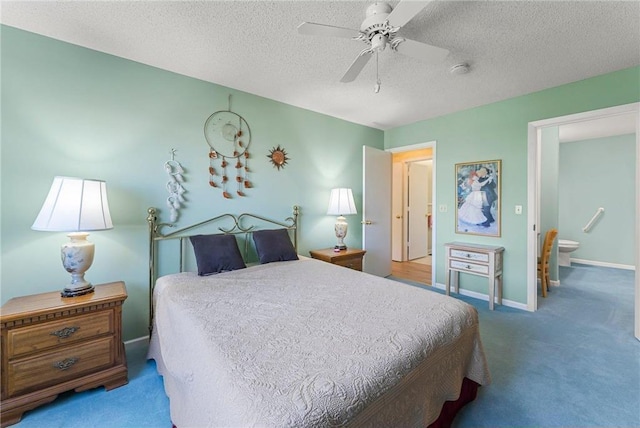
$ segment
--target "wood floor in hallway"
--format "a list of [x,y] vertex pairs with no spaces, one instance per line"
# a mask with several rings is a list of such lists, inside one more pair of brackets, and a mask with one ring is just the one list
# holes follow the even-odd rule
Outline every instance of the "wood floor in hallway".
[[432,270],[430,265],[421,263],[411,262],[412,261],[400,262],[392,261],[392,275],[396,277],[401,278],[420,283],[431,285]]

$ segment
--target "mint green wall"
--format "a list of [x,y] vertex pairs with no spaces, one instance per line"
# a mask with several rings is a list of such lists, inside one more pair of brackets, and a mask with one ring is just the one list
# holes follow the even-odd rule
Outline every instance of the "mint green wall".
[[[124,308],[125,339],[147,334],[147,246],[146,209],[150,206],[164,207],[166,175],[163,166],[172,147],[178,150],[176,159],[186,168],[187,208],[182,210],[179,225],[186,225],[223,212],[260,212],[269,217],[285,218],[294,203],[302,207],[300,246],[303,253],[313,248],[334,245],[333,218],[325,215],[329,189],[338,186],[353,187],[357,208],[361,211],[361,145],[390,148],[437,140],[437,205],[446,204],[449,212],[437,214],[437,281],[443,283],[443,243],[454,240],[505,245],[505,298],[524,303],[526,299],[527,122],[639,101],[640,67],[633,68],[386,131],[380,131],[47,38],[1,25],[1,128],[0,287],[2,302],[16,296],[61,289],[69,278],[60,263],[58,248],[67,239],[64,233],[35,232],[30,229],[55,174],[106,179],[115,229],[92,233],[89,239],[96,243],[96,259],[87,276],[94,283],[125,279],[130,294]],[[252,128],[251,179],[255,185],[247,198],[227,200],[207,185],[208,147],[201,132],[205,119],[213,112],[227,109],[227,96],[232,93],[232,109],[243,116]],[[490,238],[454,234],[455,191],[454,163],[502,158],[502,237]],[[280,143],[292,158],[283,170],[278,171],[265,160],[270,149]],[[362,242],[357,216],[351,216],[347,245]],[[486,284],[477,277],[463,278],[462,287],[486,294]],[[524,205],[523,216],[513,214],[513,205]],[[160,219],[168,220],[166,211]]]
[[[559,190],[559,238],[580,241],[580,248],[571,254],[572,258],[627,265],[634,265],[635,246],[634,241],[635,216],[634,203],[637,192],[635,181],[635,134],[595,139],[560,144],[560,165],[558,186]],[[584,233],[582,229],[589,221],[600,206],[606,210],[588,233]]]
[[[1,290],[3,303],[12,297],[62,289],[69,279],[60,262],[59,246],[68,239],[64,233],[35,232],[30,229],[56,174],[106,180],[114,229],[92,233],[89,239],[96,244],[96,257],[86,277],[95,284],[117,280],[126,280],[129,296],[124,308],[124,337],[129,339],[147,334],[147,236],[146,209],[151,206],[165,208],[167,176],[163,167],[171,148],[177,149],[177,158],[185,168],[187,207],[181,211],[179,225],[187,225],[224,212],[257,212],[271,218],[283,219],[291,214],[291,208],[295,203],[302,207],[300,249],[303,254],[310,249],[334,245],[333,217],[325,215],[331,187],[352,187],[359,211],[362,198],[362,145],[383,148],[383,132],[252,95],[1,25],[1,193]],[[249,165],[254,186],[245,198],[224,199],[219,191],[208,186],[208,147],[203,136],[203,123],[212,112],[228,109],[227,95],[232,93],[232,110],[246,118],[252,132]],[[286,167],[278,172],[267,160],[269,149],[282,144],[291,159]],[[355,245],[362,242],[358,216],[351,216],[347,244]],[[165,209],[160,218],[168,222],[168,213]]]
[[[444,243],[454,240],[488,244],[498,244],[505,247],[504,288],[504,298],[526,304],[527,276],[527,127],[529,122],[640,101],[640,66],[616,72],[483,106],[404,126],[385,132],[385,148],[394,148],[433,140],[437,141],[436,160],[436,174],[437,206],[444,204],[449,210],[445,213],[436,212],[437,243],[435,249],[437,256],[437,281],[444,284]],[[455,180],[454,163],[502,158],[502,237],[496,238],[455,234],[454,229]],[[461,281],[461,287],[487,294],[486,282],[482,278],[466,275]],[[524,205],[523,215],[514,215],[514,205]]]
[[[559,129],[556,125],[541,130],[540,179],[539,199],[540,201],[540,222],[538,229],[540,234],[539,243],[539,248],[542,248],[546,232],[553,228],[558,229],[559,197],[558,190],[559,152]],[[559,276],[559,270],[557,262],[557,250],[558,238],[556,238],[553,246],[549,263],[549,275],[551,280],[558,280]]]

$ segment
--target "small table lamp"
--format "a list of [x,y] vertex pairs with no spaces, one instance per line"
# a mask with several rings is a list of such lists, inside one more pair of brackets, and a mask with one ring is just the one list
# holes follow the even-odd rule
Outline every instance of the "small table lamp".
[[47,197],[32,227],[33,230],[45,231],[70,232],[67,236],[72,240],[61,247],[62,262],[65,269],[71,273],[71,281],[61,293],[62,297],[74,297],[90,293],[94,291],[93,285],[84,279],[84,274],[92,264],[94,256],[94,244],[86,240],[89,231],[112,229],[113,227],[108,204],[105,181],[66,177],[55,177]]
[[347,248],[344,242],[345,236],[346,238],[348,225],[344,216],[345,215],[357,214],[352,192],[352,190],[348,188],[337,188],[331,190],[329,205],[327,215],[338,215],[335,225],[335,233],[339,243],[335,246],[335,250],[346,250]]

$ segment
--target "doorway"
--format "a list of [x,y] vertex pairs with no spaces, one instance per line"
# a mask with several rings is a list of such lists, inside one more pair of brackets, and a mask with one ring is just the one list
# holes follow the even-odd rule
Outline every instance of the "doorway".
[[392,156],[392,275],[396,277],[427,285],[433,284],[435,273],[432,268],[433,264],[433,258],[432,249],[435,241],[434,226],[433,204],[435,189],[434,181],[435,173],[435,142],[430,142],[390,150]]
[[[636,154],[636,185],[640,184],[640,124],[638,118],[640,103],[631,104],[576,114],[533,122],[529,123],[528,140],[528,205],[530,209],[528,214],[527,287],[527,308],[532,311],[536,310],[538,305],[536,265],[539,244],[538,239],[540,220],[540,205],[539,201],[540,181],[541,131],[545,128],[595,120],[630,114],[635,116]],[[636,251],[635,260],[636,271],[635,276],[635,336],[640,340],[640,275],[637,270],[640,265],[640,251]],[[636,248],[640,240],[640,201],[636,191],[635,206],[636,213],[635,236]]]

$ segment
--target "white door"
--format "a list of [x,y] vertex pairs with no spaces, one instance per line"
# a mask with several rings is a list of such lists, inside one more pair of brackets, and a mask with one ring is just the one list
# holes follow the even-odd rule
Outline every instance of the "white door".
[[403,238],[404,205],[403,200],[403,163],[399,162],[394,162],[392,165],[392,260],[400,262],[404,261],[403,254],[404,239]]
[[363,145],[363,210],[362,217],[363,229],[362,233],[363,241],[363,248],[367,251],[364,258],[363,271],[375,275],[385,277],[391,275],[391,197],[392,155],[388,152]]
[[418,259],[427,256],[428,252],[427,244],[428,236],[427,237],[429,178],[429,168],[425,165],[417,162],[413,162],[408,164],[408,196],[407,200],[408,210],[408,260]]

